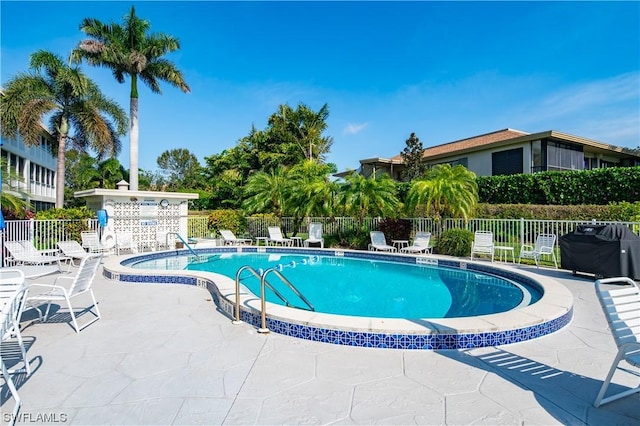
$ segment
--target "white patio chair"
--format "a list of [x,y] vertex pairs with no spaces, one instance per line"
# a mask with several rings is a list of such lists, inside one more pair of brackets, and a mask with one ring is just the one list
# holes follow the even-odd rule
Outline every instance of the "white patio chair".
[[126,231],[115,231],[115,246],[116,254],[120,255],[122,251],[128,252],[133,254],[138,252],[138,248],[133,239],[133,233]]
[[241,238],[237,238],[231,230],[226,230],[220,229],[219,232],[222,237],[225,245],[251,245],[253,241],[250,239]]
[[420,252],[428,253],[432,253],[432,248],[430,245],[430,241],[431,233],[427,232],[416,232],[413,242],[411,246],[404,247],[400,249],[401,252],[414,253],[422,253]]
[[[67,241],[58,241],[57,244],[58,247],[65,257],[68,257],[74,266],[79,266],[80,261],[84,258],[91,255],[86,251],[82,247],[77,241],[73,240]],[[79,262],[76,265],[76,259]]]
[[18,265],[40,265],[57,263],[60,270],[62,270],[62,262],[65,262],[71,259],[55,254],[59,253],[58,249],[44,250],[37,250],[31,241],[23,240],[21,241],[5,241],[5,247],[10,255],[10,261]]
[[268,226],[269,238],[266,240],[268,246],[271,242],[273,245],[292,246],[293,244],[293,240],[289,238],[284,237],[280,228],[276,226]]
[[474,235],[474,240],[472,244],[471,251],[471,260],[473,260],[475,254],[485,254],[491,256],[491,262],[495,261],[494,260],[495,246],[494,241],[493,232],[489,231],[476,231]]
[[[3,342],[11,338],[15,335],[18,339],[18,343],[21,349],[23,359],[25,363],[25,373],[30,374],[29,364],[26,357],[26,353],[19,328],[19,323],[16,325],[16,316],[20,309],[26,290],[26,286],[22,286],[19,290],[13,292],[10,298],[5,301],[4,305],[0,311],[0,338]],[[8,369],[2,355],[2,351],[0,349],[0,372],[9,390],[15,401],[14,407],[11,413],[11,416],[7,422],[11,425],[15,424],[16,419],[22,402],[12,378],[13,371]],[[2,346],[6,346],[6,342]]]
[[383,232],[379,231],[370,231],[370,239],[371,241],[367,248],[371,251],[380,251],[397,252],[397,248],[393,246],[387,244],[385,236]]
[[309,244],[318,244],[319,242],[321,248],[324,248],[323,227],[322,223],[310,223],[309,225],[308,238],[304,242],[304,247],[309,247]]
[[22,314],[25,298],[27,294],[27,285],[24,273],[18,269],[3,269],[0,274],[0,312],[10,317],[12,324],[8,327],[6,327],[4,332],[0,334],[0,338],[4,341],[16,337],[24,365],[24,368],[20,370],[9,370],[9,374],[20,371],[29,375],[31,371],[29,363],[26,356],[26,352],[20,331],[20,319]]
[[171,250],[175,249],[175,232],[168,230],[164,229],[156,230],[156,245],[158,250]]
[[[100,312],[92,288],[92,284],[102,259],[103,253],[96,253],[83,259],[75,276],[58,276],[53,285],[45,284],[33,283],[29,285],[29,295],[26,300],[24,310],[33,309],[37,310],[41,321],[46,322],[50,311],[51,302],[65,302],[69,310],[75,330],[78,333],[87,326],[100,319]],[[90,294],[93,304],[84,309],[92,314],[96,317],[86,323],[81,327],[78,326],[74,309],[70,301],[86,293]],[[40,306],[45,303],[47,304],[46,310],[43,317]],[[72,281],[68,287],[60,285],[63,280]],[[43,293],[35,294],[31,294],[40,289],[45,289]],[[95,308],[95,313],[91,312],[91,308]]]
[[[640,371],[627,369],[620,366],[620,362],[624,361],[633,367],[640,368],[640,285],[628,277],[614,277],[595,281],[595,290],[605,315],[618,350],[617,354],[596,398],[594,405],[596,407],[635,393],[640,392],[640,386],[618,392],[605,398],[604,396],[616,370],[619,369],[640,377]],[[624,286],[608,290],[601,288],[602,284],[615,284]]]
[[111,248],[101,243],[97,232],[95,231],[82,231],[81,233],[82,247],[92,253],[108,253]]
[[554,249],[555,248],[556,236],[555,234],[539,234],[536,239],[535,245],[523,244],[520,251],[519,260],[519,264],[523,258],[527,258],[534,259],[537,267],[538,267],[541,256],[551,256],[551,257],[557,270],[558,267]]

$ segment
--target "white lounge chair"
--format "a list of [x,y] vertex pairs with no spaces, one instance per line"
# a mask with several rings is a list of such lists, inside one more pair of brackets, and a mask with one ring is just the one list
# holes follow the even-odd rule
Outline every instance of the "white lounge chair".
[[556,236],[555,234],[539,234],[536,239],[535,245],[523,244],[520,251],[519,260],[519,264],[523,258],[527,258],[534,259],[537,267],[539,263],[541,256],[551,256],[551,257],[557,270],[558,267],[554,249],[555,248]]
[[428,253],[432,253],[432,247],[429,245],[430,241],[431,233],[427,232],[416,232],[413,242],[411,246],[404,247],[400,249],[401,252],[414,253],[422,253],[420,252]]
[[[103,253],[96,253],[83,259],[75,276],[62,275],[57,277],[53,285],[49,284],[45,284],[33,283],[29,285],[29,294],[26,300],[24,310],[31,309],[37,310],[40,320],[46,322],[50,311],[51,302],[66,302],[73,324],[75,331],[78,333],[87,326],[100,319],[100,312],[92,288],[92,284],[102,259]],[[93,304],[83,310],[92,314],[96,317],[86,323],[81,327],[79,327],[71,300],[88,292],[91,297]],[[43,317],[40,306],[45,303],[47,304],[46,310]],[[66,287],[59,283],[64,280],[69,280],[72,282]],[[41,293],[35,293],[37,290],[46,290]],[[92,312],[91,308],[95,308],[95,313]]]
[[110,251],[111,247],[106,246],[101,243],[97,232],[93,231],[83,231],[81,233],[82,247],[92,253],[106,253]]
[[[83,249],[81,245],[77,241],[73,240],[67,241],[58,241],[57,245],[60,250],[64,256],[69,258],[71,262],[74,266],[78,266],[81,260],[91,255],[87,251]],[[74,263],[77,259],[78,264]]]
[[117,255],[120,255],[122,251],[128,252],[133,254],[138,252],[138,247],[134,241],[132,232],[126,231],[115,231],[115,250]]
[[320,244],[320,248],[324,248],[323,227],[322,223],[309,223],[309,233],[308,237],[304,242],[304,247],[309,247],[309,244]]
[[[607,320],[611,332],[618,348],[617,354],[596,398],[594,405],[596,407],[632,394],[640,392],[640,386],[618,392],[605,398],[605,394],[617,369],[623,370],[636,376],[640,376],[640,371],[627,369],[620,367],[620,362],[625,361],[633,367],[640,368],[640,285],[627,277],[617,277],[598,280],[595,283],[595,290]],[[602,288],[603,284],[614,284],[617,288],[607,290]]]
[[251,239],[241,238],[237,238],[231,230],[226,230],[220,229],[219,232],[222,237],[225,245],[251,245],[253,241]]
[[171,250],[175,249],[175,232],[169,230],[163,229],[157,229],[156,232],[156,245],[158,250]]
[[491,256],[491,261],[494,261],[495,246],[494,241],[493,232],[489,231],[476,231],[474,235],[474,240],[472,244],[471,251],[471,260],[473,260],[475,254],[485,254]]
[[66,257],[57,255],[60,251],[57,249],[43,250],[37,250],[31,242],[26,240],[20,241],[5,241],[5,247],[10,255],[9,261],[19,265],[40,265],[57,263],[59,270],[62,270],[62,262],[70,259]]
[[367,248],[371,251],[380,251],[397,252],[397,248],[393,246],[387,244],[385,236],[383,232],[379,231],[370,231],[370,238],[371,242]]
[[276,226],[268,227],[269,237],[266,242],[268,246],[272,243],[273,245],[292,246],[293,244],[293,240],[289,238],[284,237],[280,228]]

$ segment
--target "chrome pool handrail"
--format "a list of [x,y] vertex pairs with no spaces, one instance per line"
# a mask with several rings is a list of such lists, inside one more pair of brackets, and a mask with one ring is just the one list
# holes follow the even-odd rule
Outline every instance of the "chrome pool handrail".
[[268,269],[261,274],[249,265],[245,265],[238,270],[236,274],[235,285],[236,294],[234,318],[234,323],[238,323],[242,322],[240,319],[240,276],[243,271],[246,270],[253,274],[255,277],[260,279],[261,319],[261,327],[257,330],[262,333],[267,333],[270,331],[266,326],[266,297],[265,286],[274,292],[274,294],[284,302],[287,307],[292,307],[288,300],[266,280],[267,275],[272,272],[298,296],[308,307],[312,311],[316,311],[311,302],[279,271],[279,266]]

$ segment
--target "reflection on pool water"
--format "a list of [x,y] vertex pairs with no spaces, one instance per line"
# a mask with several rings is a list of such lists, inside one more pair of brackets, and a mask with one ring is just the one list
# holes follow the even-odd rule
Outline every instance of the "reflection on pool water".
[[[486,273],[435,266],[392,262],[379,260],[281,253],[230,253],[208,254],[197,258],[187,255],[153,259],[137,262],[129,266],[134,268],[164,270],[188,270],[213,272],[235,278],[237,271],[244,266],[249,265],[261,273],[271,268],[277,268],[311,303],[316,312],[353,316],[388,318],[448,318],[469,317],[504,312],[529,305],[540,299],[541,293],[538,288]],[[294,307],[309,309],[306,304],[274,275],[269,275],[266,280]],[[241,273],[241,283],[256,295],[260,295],[260,280],[248,271]],[[269,302],[285,305],[284,301],[267,288],[266,295]]]

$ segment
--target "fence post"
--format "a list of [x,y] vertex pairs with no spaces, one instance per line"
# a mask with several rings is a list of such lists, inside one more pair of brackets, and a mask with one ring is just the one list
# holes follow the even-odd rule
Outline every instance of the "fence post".
[[521,245],[525,243],[524,234],[525,234],[525,230],[524,228],[525,224],[525,220],[524,218],[520,218],[520,243]]

